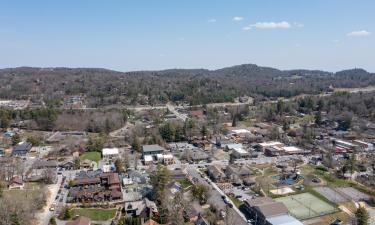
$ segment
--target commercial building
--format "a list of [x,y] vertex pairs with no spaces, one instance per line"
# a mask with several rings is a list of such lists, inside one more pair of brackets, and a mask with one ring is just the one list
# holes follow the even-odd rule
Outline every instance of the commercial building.
[[143,145],[142,148],[142,156],[144,160],[145,158],[145,156],[156,156],[158,154],[163,154],[165,150],[164,148],[158,145]]

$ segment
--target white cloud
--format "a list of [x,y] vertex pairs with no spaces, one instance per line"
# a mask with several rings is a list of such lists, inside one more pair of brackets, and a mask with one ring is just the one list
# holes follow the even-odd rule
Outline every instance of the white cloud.
[[207,21],[210,23],[214,23],[218,21],[217,20],[213,18]]
[[286,29],[291,28],[291,24],[285,21],[281,21],[283,22],[258,22],[252,25],[250,25],[250,27],[254,27],[260,29]]
[[247,27],[243,27],[242,30],[247,31],[252,29],[252,27],[250,26],[245,26]]
[[233,21],[241,21],[245,18],[238,16],[237,16],[233,18]]
[[358,31],[353,31],[349,33],[347,33],[347,36],[350,37],[365,37],[371,35],[371,33],[365,30],[362,30]]

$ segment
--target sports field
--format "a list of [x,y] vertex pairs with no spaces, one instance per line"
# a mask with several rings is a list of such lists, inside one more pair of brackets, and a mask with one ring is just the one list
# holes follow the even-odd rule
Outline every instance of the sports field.
[[309,193],[303,193],[301,194],[293,195],[279,198],[275,199],[277,202],[281,202],[285,204],[291,214],[297,218],[302,220],[316,217],[324,215],[333,213],[337,211],[337,208],[313,195]]

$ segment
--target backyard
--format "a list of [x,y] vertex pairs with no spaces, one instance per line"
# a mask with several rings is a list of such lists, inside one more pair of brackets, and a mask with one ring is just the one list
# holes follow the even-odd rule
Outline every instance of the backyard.
[[116,214],[117,209],[108,209],[88,208],[75,208],[70,210],[72,216],[76,216],[77,215],[87,217],[95,221],[105,221],[110,219],[114,217]]
[[97,162],[101,160],[101,153],[99,152],[87,152],[85,153],[80,156],[80,160],[86,160],[86,159]]

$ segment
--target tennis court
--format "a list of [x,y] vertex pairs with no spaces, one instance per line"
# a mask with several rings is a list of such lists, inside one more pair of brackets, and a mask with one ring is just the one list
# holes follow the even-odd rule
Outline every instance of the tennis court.
[[288,209],[290,214],[301,220],[308,219],[324,215],[333,213],[337,211],[337,208],[313,195],[309,193],[304,193],[300,194],[294,195],[274,199],[278,202],[283,202]]

